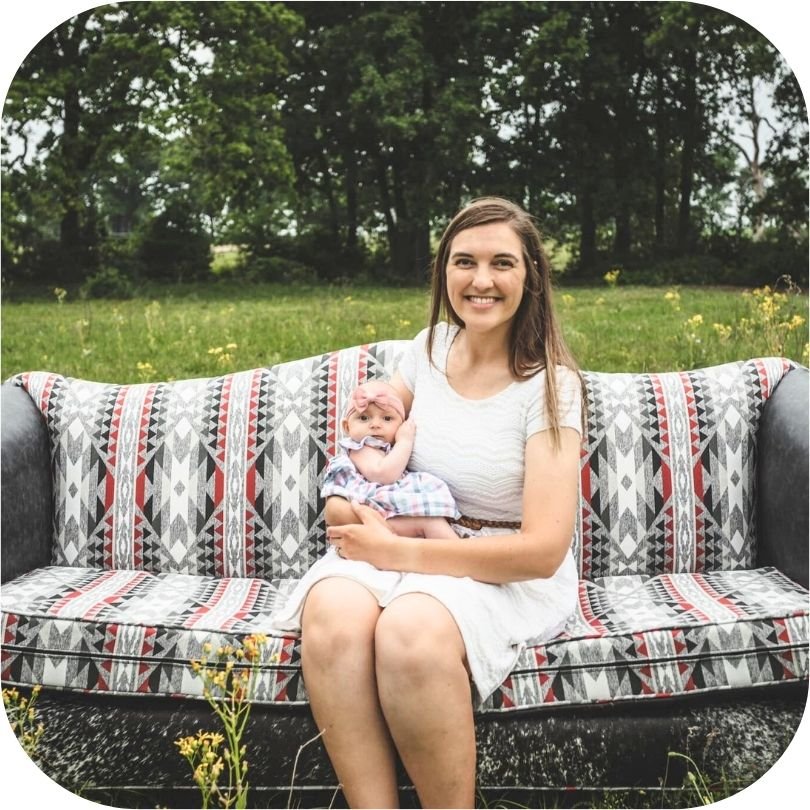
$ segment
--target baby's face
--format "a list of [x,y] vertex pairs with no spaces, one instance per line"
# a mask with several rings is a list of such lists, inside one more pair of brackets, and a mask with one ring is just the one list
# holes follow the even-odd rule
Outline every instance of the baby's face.
[[371,436],[393,445],[398,428],[402,422],[401,417],[392,409],[384,409],[375,403],[370,403],[362,413],[355,411],[347,418],[343,420],[343,430],[355,441],[360,441],[367,436]]

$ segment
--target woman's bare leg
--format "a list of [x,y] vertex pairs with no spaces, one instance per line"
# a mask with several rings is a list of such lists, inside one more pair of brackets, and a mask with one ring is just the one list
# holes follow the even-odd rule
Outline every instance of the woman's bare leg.
[[381,610],[374,598],[361,584],[338,577],[321,580],[310,591],[305,602],[302,621],[302,668],[313,714],[318,728],[325,731],[323,740],[347,801],[351,807],[393,808],[398,806],[394,749],[379,705],[374,662],[374,631]]
[[464,645],[455,621],[443,605],[431,596],[417,593],[400,596],[386,608],[377,623],[376,640],[377,682],[384,715],[399,754],[416,788],[422,807],[472,807],[474,802],[476,750],[470,686]]

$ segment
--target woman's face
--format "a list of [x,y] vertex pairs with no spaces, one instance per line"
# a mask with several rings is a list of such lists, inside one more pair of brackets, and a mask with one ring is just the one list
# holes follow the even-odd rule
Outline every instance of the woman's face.
[[447,292],[451,307],[470,332],[489,332],[506,335],[522,299],[526,273],[522,241],[515,231],[506,223],[492,223],[466,229],[457,234],[451,242],[446,270]]

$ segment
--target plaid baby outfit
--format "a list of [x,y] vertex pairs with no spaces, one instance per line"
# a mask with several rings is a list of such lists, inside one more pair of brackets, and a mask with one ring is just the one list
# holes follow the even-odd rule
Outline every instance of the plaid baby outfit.
[[377,510],[387,519],[394,516],[421,516],[459,518],[460,513],[446,484],[437,477],[427,472],[405,472],[395,483],[383,485],[368,481],[358,471],[349,456],[349,450],[359,450],[366,445],[383,450],[387,454],[391,449],[391,444],[367,435],[359,442],[349,438],[340,439],[339,445],[346,451],[331,459],[325,471],[322,492],[324,498],[335,495],[369,505]]

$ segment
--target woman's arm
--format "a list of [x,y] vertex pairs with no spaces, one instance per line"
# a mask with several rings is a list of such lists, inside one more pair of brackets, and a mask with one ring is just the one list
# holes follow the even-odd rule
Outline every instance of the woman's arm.
[[514,534],[471,538],[464,542],[437,539],[401,538],[390,532],[375,511],[359,505],[354,509],[363,523],[330,526],[329,540],[340,547],[344,558],[365,560],[381,569],[466,576],[481,581],[497,584],[552,576],[560,566],[570,545],[575,525],[580,449],[580,434],[572,428],[561,428],[561,449],[554,451],[550,431],[542,431],[530,437],[526,446],[522,529]]

